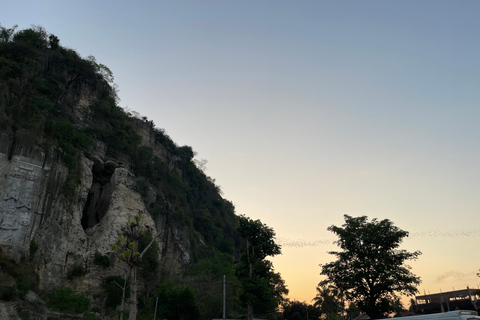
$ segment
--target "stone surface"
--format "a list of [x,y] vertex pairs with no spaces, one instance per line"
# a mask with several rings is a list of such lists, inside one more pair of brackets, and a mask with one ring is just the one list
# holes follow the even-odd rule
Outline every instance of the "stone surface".
[[[39,287],[43,290],[51,290],[59,286],[66,285],[80,291],[95,293],[100,292],[103,279],[110,275],[123,275],[125,268],[112,252],[111,247],[122,233],[128,221],[139,215],[152,232],[162,234],[156,241],[160,249],[162,264],[172,273],[179,272],[182,266],[190,261],[190,239],[187,227],[177,224],[169,218],[172,214],[157,217],[155,222],[151,217],[140,194],[135,191],[136,177],[119,162],[105,157],[105,146],[99,142],[91,154],[79,158],[80,183],[73,196],[66,197],[64,190],[64,184],[69,172],[62,162],[60,153],[52,147],[47,153],[39,147],[15,144],[9,135],[0,135],[0,246],[12,257],[18,261],[30,254],[30,244],[33,240],[39,247],[33,258],[39,278]],[[111,268],[104,268],[94,263],[95,252],[105,255],[115,262]],[[69,280],[68,276],[72,269],[82,267],[86,274]]]
[[42,299],[36,294],[32,291],[29,291],[27,295],[25,296],[25,300],[29,302],[34,303],[45,304],[45,301]]

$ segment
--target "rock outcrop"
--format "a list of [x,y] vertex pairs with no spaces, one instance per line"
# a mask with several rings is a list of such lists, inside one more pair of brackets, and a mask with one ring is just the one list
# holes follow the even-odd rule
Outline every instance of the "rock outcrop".
[[[195,164],[193,149],[188,146],[178,146],[166,133],[144,117],[127,112],[119,107],[113,78],[109,69],[92,58],[83,59],[73,50],[61,47],[57,38],[40,28],[17,31],[0,27],[9,36],[0,42],[0,248],[4,254],[0,258],[11,263],[10,257],[16,261],[15,267],[28,267],[28,279],[22,285],[36,291],[42,298],[62,285],[89,296],[97,308],[106,307],[104,281],[110,276],[126,276],[126,266],[110,248],[123,234],[129,220],[139,215],[152,234],[158,234],[153,255],[144,255],[143,260],[154,265],[150,270],[144,264],[140,266],[139,287],[148,293],[153,293],[157,284],[173,275],[179,283],[185,280],[180,274],[190,265],[197,263],[196,275],[188,275],[190,283],[195,283],[194,278],[214,280],[218,276],[206,267],[211,263],[220,263],[231,272],[243,244],[236,230],[237,220],[233,204],[221,197],[219,186]],[[0,277],[4,278],[0,288],[1,295],[20,284],[23,276],[11,269],[0,265]],[[0,311],[10,312],[12,304],[0,305]],[[200,295],[203,286],[195,285],[193,289]]]
[[13,139],[3,134],[0,140],[0,244],[10,256],[19,261],[30,254],[31,242],[39,246],[33,258],[39,278],[39,287],[44,290],[49,290],[66,284],[69,273],[76,267],[82,268],[85,272],[81,279],[68,284],[83,292],[93,292],[101,290],[102,280],[109,275],[123,275],[122,264],[117,263],[114,267],[106,269],[98,266],[93,262],[96,253],[108,256],[114,261],[111,246],[117,241],[128,221],[139,215],[144,223],[156,234],[161,233],[158,242],[164,264],[171,273],[178,272],[182,266],[190,261],[189,235],[186,227],[170,223],[167,215],[161,215],[154,221],[148,212],[143,198],[135,189],[136,177],[124,166],[106,158],[102,143],[97,143],[94,154],[87,156],[82,154],[79,158],[80,183],[72,196],[66,196],[63,190],[68,174],[68,169],[63,163],[58,149],[50,148],[46,153],[40,147],[15,144]]

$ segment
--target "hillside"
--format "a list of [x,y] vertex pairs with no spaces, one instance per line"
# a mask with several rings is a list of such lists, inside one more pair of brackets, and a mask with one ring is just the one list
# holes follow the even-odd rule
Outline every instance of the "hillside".
[[[2,249],[1,277],[5,280],[0,288],[4,301],[22,296],[21,285],[43,297],[63,285],[92,298],[92,305],[102,312],[115,309],[117,301],[112,302],[113,290],[106,280],[123,275],[125,267],[111,249],[128,221],[138,214],[152,232],[160,235],[142,263],[141,278],[142,310],[147,314],[151,307],[149,298],[162,282],[172,286],[186,286],[197,293],[197,301],[202,315],[221,316],[217,301],[222,292],[215,286],[220,285],[220,277],[225,273],[234,283],[233,264],[238,257],[242,243],[236,229],[237,221],[233,204],[222,197],[219,187],[194,162],[194,152],[190,146],[178,146],[165,132],[145,117],[136,117],[117,106],[118,96],[111,71],[92,57],[82,58],[74,50],[62,47],[58,38],[39,27],[18,31],[1,27],[0,39],[0,171],[0,192],[2,219],[0,226],[0,245]],[[232,300],[230,312],[239,312],[237,302]]]

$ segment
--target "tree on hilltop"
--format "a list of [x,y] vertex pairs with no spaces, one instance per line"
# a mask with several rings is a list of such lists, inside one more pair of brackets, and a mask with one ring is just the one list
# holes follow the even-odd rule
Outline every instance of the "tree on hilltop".
[[387,219],[379,221],[375,219],[369,222],[366,216],[356,217],[344,215],[345,223],[340,227],[332,225],[327,229],[340,237],[335,243],[343,250],[328,252],[337,257],[337,260],[321,266],[321,275],[328,277],[323,283],[332,283],[338,288],[346,293],[347,297],[372,319],[382,318],[385,314],[393,311],[392,302],[397,299],[399,294],[412,295],[418,292],[417,286],[421,283],[420,278],[414,275],[410,270],[411,268],[404,263],[409,260],[416,260],[421,253],[420,251],[410,252],[398,248],[404,238],[408,236],[408,232],[400,229]]

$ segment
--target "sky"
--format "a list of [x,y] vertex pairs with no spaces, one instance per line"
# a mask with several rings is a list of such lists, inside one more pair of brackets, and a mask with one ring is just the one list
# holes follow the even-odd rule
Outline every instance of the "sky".
[[1,3],[0,23],[7,28],[17,24],[21,30],[37,24],[59,37],[61,45],[74,49],[83,57],[91,55],[111,69],[119,88],[120,106],[137,112],[165,130],[178,145],[190,145],[197,153],[197,159],[207,159],[206,174],[215,179],[225,198],[233,202],[237,212],[261,221],[274,229],[283,254],[272,259],[276,271],[281,273],[290,291],[289,298],[310,303],[321,278],[319,265],[335,260],[328,252],[336,249],[335,236],[326,228],[344,223],[344,214],[390,220],[398,227],[411,233],[400,248],[424,253],[410,264],[412,272],[421,277],[420,294],[466,288],[479,288],[480,199],[480,31],[480,1],[411,0],[393,1],[232,0],[52,1],[17,0]]

